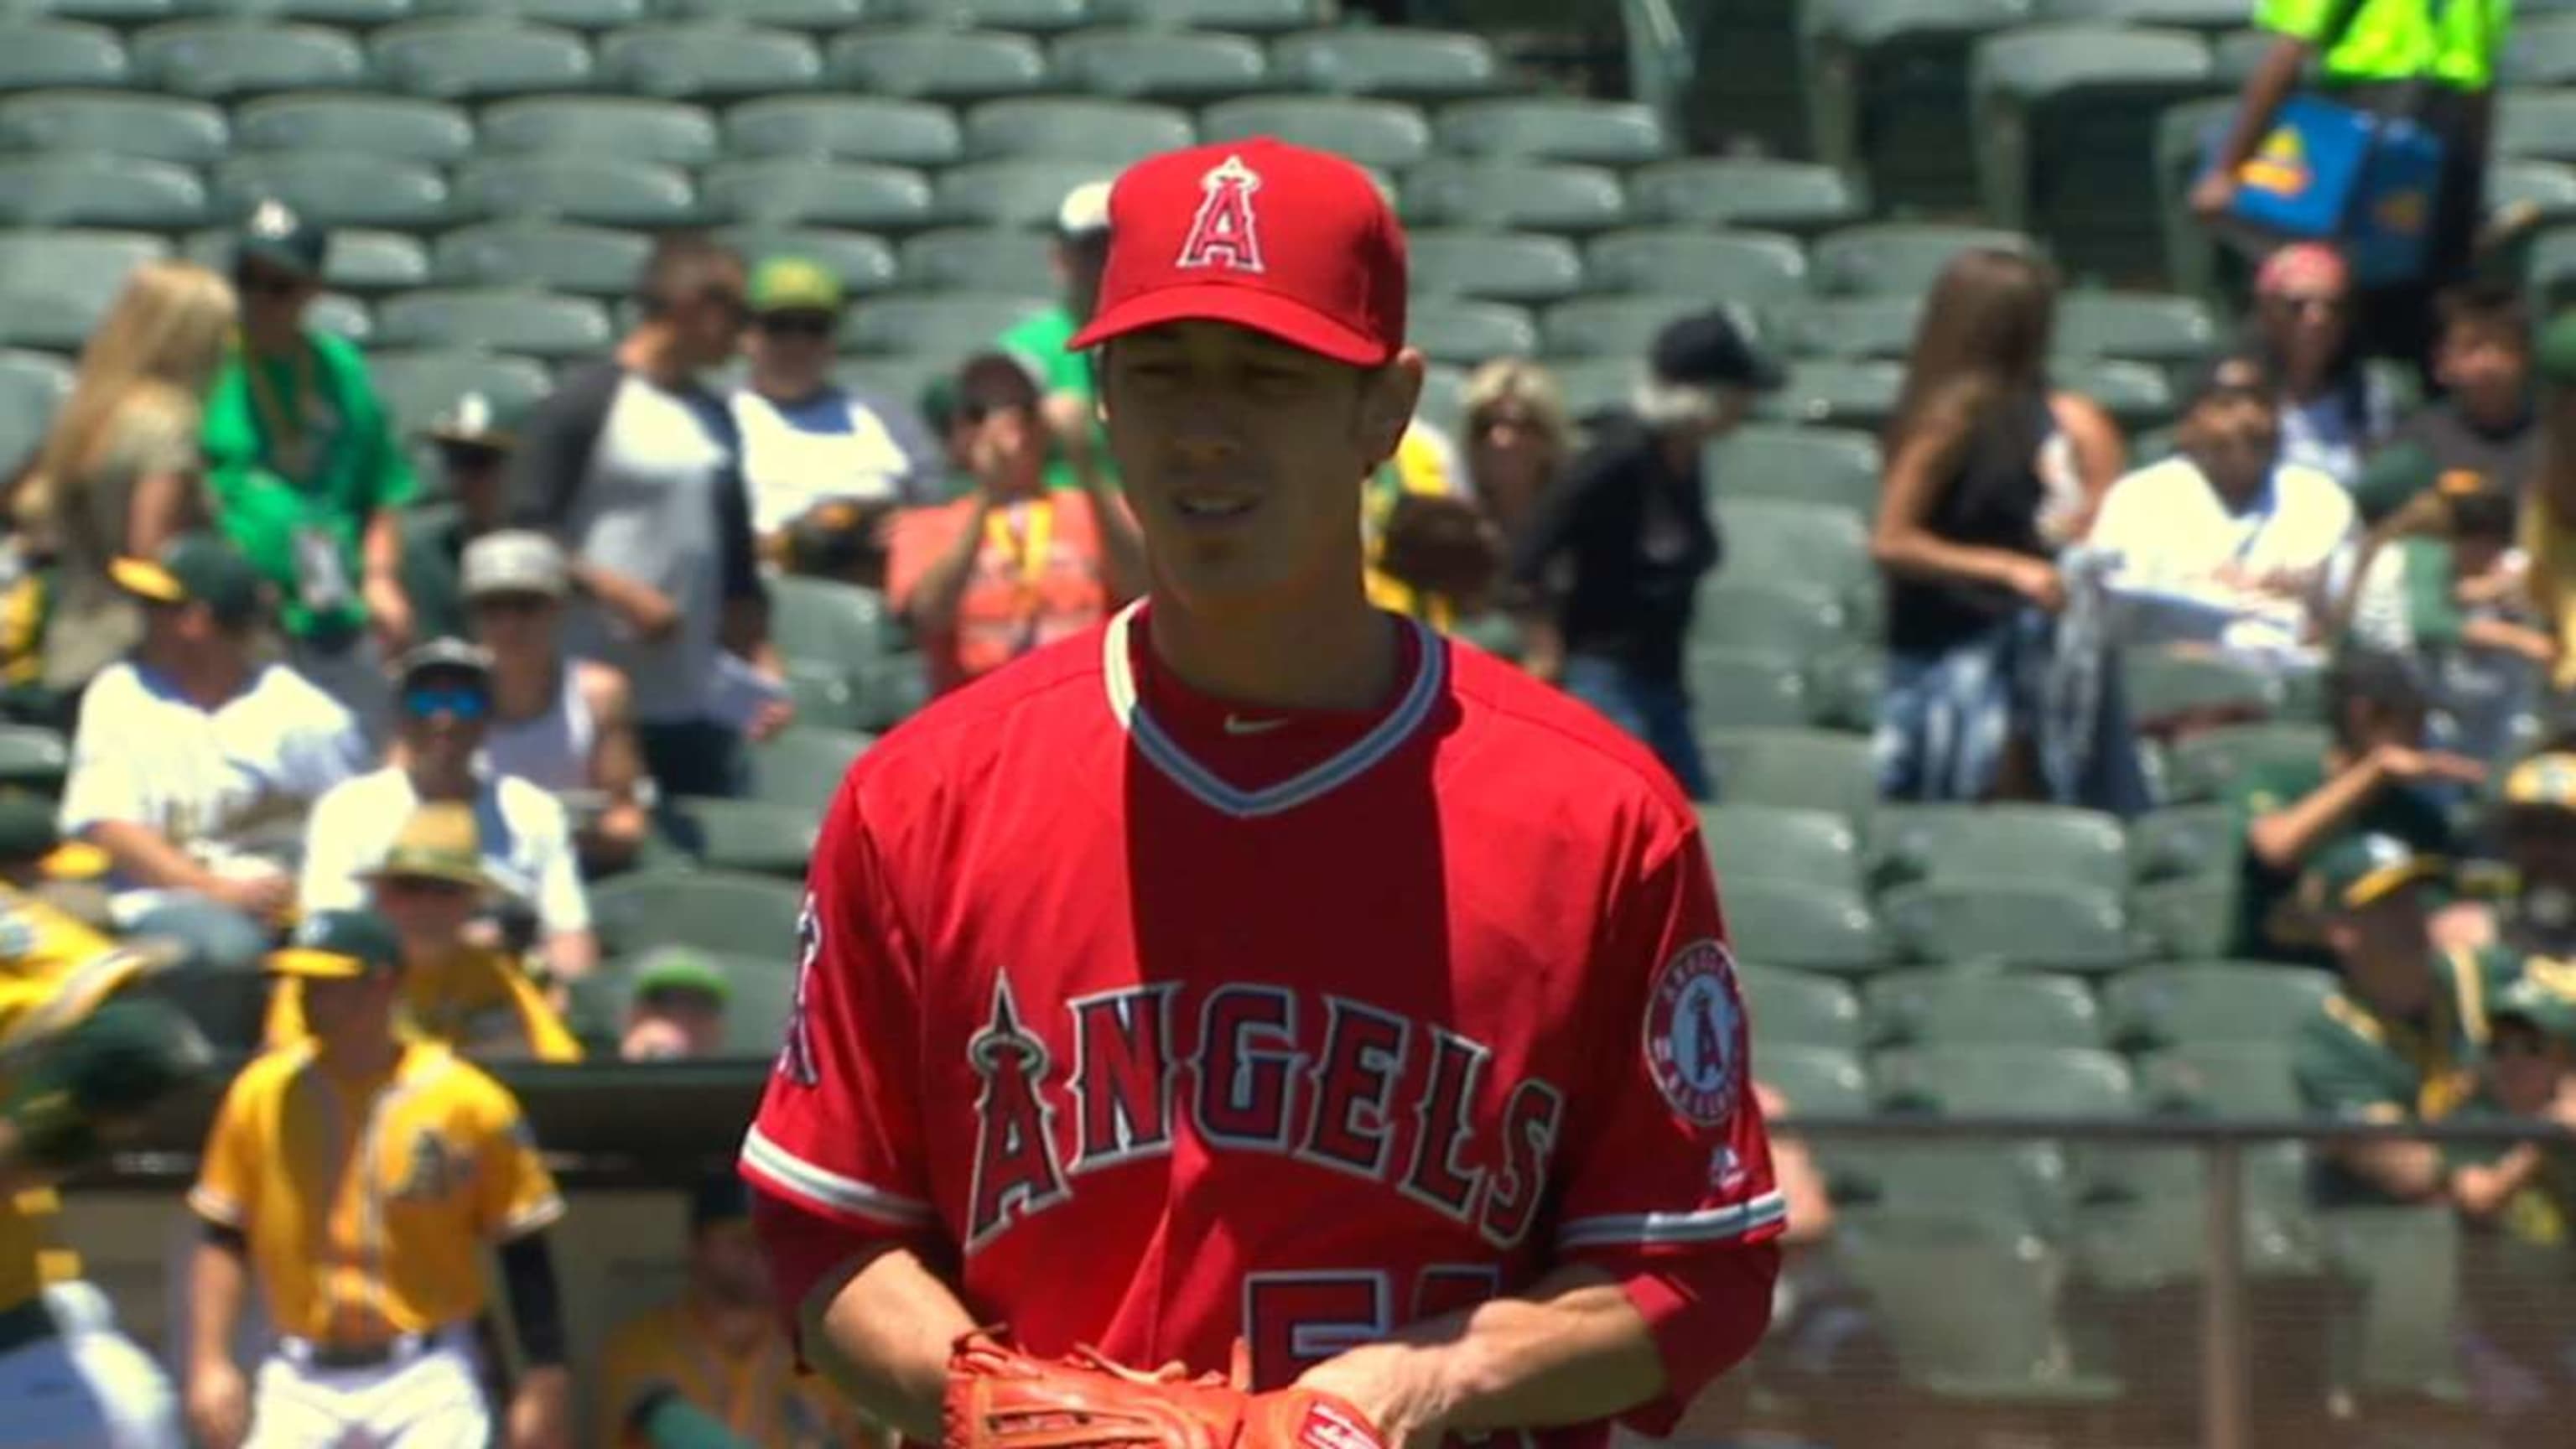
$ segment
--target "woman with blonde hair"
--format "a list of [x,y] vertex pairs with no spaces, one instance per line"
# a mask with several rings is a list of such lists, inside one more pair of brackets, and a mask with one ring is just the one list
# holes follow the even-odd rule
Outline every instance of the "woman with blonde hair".
[[59,583],[44,633],[42,683],[50,690],[75,691],[140,638],[140,607],[111,581],[108,567],[119,556],[152,556],[167,539],[207,521],[211,511],[202,481],[198,440],[202,402],[236,326],[237,300],[223,276],[198,265],[172,261],[139,266],[84,349],[72,392],[39,453],[15,506],[18,526],[55,561]]
[[1486,362],[1469,377],[1463,393],[1467,472],[1482,502],[1508,545],[1516,541],[1555,475],[1571,457],[1575,430],[1561,388],[1551,373],[1530,359],[1511,357]]

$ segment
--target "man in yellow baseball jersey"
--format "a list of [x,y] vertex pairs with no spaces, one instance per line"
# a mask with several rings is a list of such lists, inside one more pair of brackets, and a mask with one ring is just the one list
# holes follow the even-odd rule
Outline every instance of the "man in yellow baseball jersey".
[[0,886],[0,1446],[53,1449],[175,1449],[181,1441],[174,1395],[154,1362],[106,1322],[88,1322],[67,1310],[62,1288],[78,1271],[77,1260],[55,1246],[51,1225],[59,1207],[53,1185],[203,1065],[205,1045],[165,1003],[112,999],[173,954],[141,943],[121,947],[50,906]]
[[[208,1449],[346,1449],[480,1449],[493,1440],[491,1412],[478,1381],[472,1324],[487,1302],[479,1250],[496,1243],[526,1366],[498,1441],[513,1449],[557,1449],[565,1443],[568,1392],[559,1293],[544,1232],[564,1206],[508,1090],[446,1048],[396,1030],[403,949],[394,929],[374,913],[325,911],[307,918],[269,969],[300,984],[311,1040],[261,1056],[234,1081],[217,1116],[190,1204],[206,1225],[193,1267],[188,1417]],[[255,1271],[281,1338],[250,1391],[228,1350],[250,1272]]]
[[693,1197],[689,1217],[688,1285],[682,1297],[622,1324],[605,1350],[599,1424],[629,1449],[669,1449],[647,1418],[662,1394],[674,1392],[747,1444],[798,1449],[861,1445],[869,1432],[819,1377],[799,1375],[779,1318],[763,1251],[751,1228],[748,1188],[731,1173],[703,1180]]

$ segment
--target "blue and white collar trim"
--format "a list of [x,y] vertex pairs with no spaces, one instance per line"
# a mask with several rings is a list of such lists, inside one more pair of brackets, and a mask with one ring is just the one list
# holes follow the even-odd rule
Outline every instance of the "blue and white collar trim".
[[1346,749],[1289,779],[1257,790],[1245,790],[1227,783],[1191,756],[1156,722],[1139,697],[1132,665],[1131,636],[1145,601],[1139,600],[1114,615],[1104,634],[1103,673],[1110,709],[1146,760],[1186,791],[1219,812],[1241,819],[1262,818],[1290,811],[1355,779],[1401,747],[1422,726],[1445,691],[1447,655],[1440,639],[1418,620],[1403,618],[1399,621],[1413,632],[1417,665],[1402,697],[1386,717]]

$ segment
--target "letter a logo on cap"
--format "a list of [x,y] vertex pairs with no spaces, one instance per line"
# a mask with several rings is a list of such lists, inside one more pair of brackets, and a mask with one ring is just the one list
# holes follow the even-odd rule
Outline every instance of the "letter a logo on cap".
[[1252,196],[1261,186],[1260,176],[1231,154],[1224,162],[1206,172],[1202,179],[1203,197],[1175,265],[1181,268],[1223,267],[1240,272],[1261,273],[1264,269]]

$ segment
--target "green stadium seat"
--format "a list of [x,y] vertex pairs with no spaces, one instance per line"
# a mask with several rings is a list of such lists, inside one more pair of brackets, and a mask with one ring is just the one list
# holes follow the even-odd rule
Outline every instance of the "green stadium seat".
[[2208,356],[2222,344],[2217,320],[2206,304],[2176,295],[2085,290],[2068,293],[2060,299],[2056,315],[2055,345],[2060,354],[2128,359],[2170,366],[2190,363]]
[[1704,467],[1718,490],[1730,498],[1757,498],[1840,507],[1866,518],[1875,516],[1880,488],[1880,450],[1875,436],[1857,431],[1751,423],[1712,443],[1703,456]]
[[1881,701],[1885,691],[1886,655],[1872,643],[1847,643],[1813,660],[1809,672],[1811,698],[1819,727],[1868,734],[1876,730]]
[[688,225],[698,219],[697,201],[686,174],[672,167],[609,158],[538,155],[479,157],[456,170],[454,186],[455,199],[479,214],[495,218],[538,218],[611,226],[640,227]]
[[2241,773],[2254,764],[2278,762],[2313,763],[2322,759],[2330,737],[2322,726],[2298,724],[2251,724],[2227,726],[2197,733],[2172,745],[2167,754],[2167,785],[2169,798],[2177,804],[2219,800]]
[[1101,20],[1120,24],[1259,33],[1295,31],[1328,20],[1327,7],[1318,0],[1092,0],[1094,14]]
[[1693,650],[1749,650],[1811,658],[1846,644],[1854,631],[1849,609],[1838,596],[1812,583],[1779,576],[1744,576],[1733,570],[1721,570],[1700,583],[1688,641]]
[[1745,878],[1728,886],[1725,902],[1731,942],[1738,953],[1771,966],[1864,976],[1897,963],[1890,944],[1868,902],[1856,894],[1816,884]]
[[[322,278],[327,288],[364,295],[379,295],[430,284],[432,277],[427,247],[420,237],[408,232],[376,228],[346,227],[331,231]],[[199,231],[188,238],[182,252],[190,259],[217,271],[229,270],[235,256],[238,232],[230,226]]]
[[2156,123],[2152,174],[2159,217],[2163,270],[2169,286],[2184,295],[2217,301],[2219,245],[2214,235],[2192,214],[2186,202],[2188,189],[2196,180],[2211,135],[2234,117],[2236,106],[2233,96],[2184,101],[2164,108]]
[[388,350],[369,356],[370,373],[401,434],[411,434],[428,427],[458,399],[470,393],[481,394],[501,413],[517,413],[546,396],[553,388],[545,366],[533,359],[462,350],[407,352]]
[[1585,280],[1582,259],[1565,239],[1541,234],[1426,228],[1412,232],[1407,240],[1411,282],[1416,294],[1470,296],[1528,304],[1559,301],[1581,290]]
[[651,19],[655,8],[653,0],[412,0],[414,13],[424,18],[518,21],[585,32],[598,32],[641,23]]
[[1937,1401],[2075,1410],[2108,1406],[2123,1393],[2119,1380],[2084,1363],[2061,1308],[2068,1268],[2059,1251],[2028,1231],[1965,1214],[1935,1216],[1917,1206],[1901,1211],[1852,1215],[1837,1236],[1837,1254],[1858,1280],[1871,1286],[1875,1318],[1889,1337],[1904,1386]]
[[1702,729],[1797,728],[1811,723],[1807,684],[1799,658],[1771,650],[1699,645],[1695,641],[1684,659],[1684,681],[1692,702],[1695,725]]
[[545,96],[506,101],[486,109],[479,124],[481,147],[489,153],[574,153],[681,166],[702,166],[715,160],[719,148],[715,121],[707,110],[687,103],[636,96]]
[[2118,818],[2097,812],[2053,805],[1999,803],[1995,804],[1890,804],[1873,818],[1870,842],[1874,875],[1880,885],[1957,877],[2006,878],[2116,892],[2126,888],[2131,877],[2123,829]]
[[2162,368],[2124,359],[2068,359],[2061,357],[2052,371],[2054,382],[2097,403],[2128,431],[2141,431],[2171,424],[2176,420],[2181,407],[2170,378]]
[[2501,80],[2506,87],[2561,86],[2576,83],[2576,14],[2557,15],[2526,15],[2518,17],[2500,62]]
[[[1822,1043],[1763,1041],[1757,1043],[1754,1077],[1786,1100],[1790,1109],[1783,1120],[1792,1120],[1802,1113],[1819,1116],[1860,1116],[1870,1112],[1868,1079],[1859,1056],[1853,1050]],[[1775,978],[1806,974],[1764,967],[1764,974]]]
[[803,158],[726,162],[702,172],[701,202],[708,214],[744,222],[892,230],[906,230],[925,225],[935,213],[929,184],[918,171],[872,163]]
[[[1720,779],[1720,796],[1727,804],[1758,804],[1824,810],[1855,820],[1865,819],[1877,806],[1876,782],[1868,740],[1820,730],[1709,731],[1701,740]],[[1767,959],[1757,946],[1747,951],[1750,959]]]
[[788,574],[771,582],[771,633],[774,646],[788,665],[847,673],[883,652],[887,619],[883,597],[876,592],[841,583]]
[[1880,1047],[1933,1046],[1959,1048],[1990,1046],[2093,1049],[2101,1045],[2100,1012],[2090,991],[2078,981],[2059,976],[1968,970],[1904,971],[1870,983],[1862,993],[1870,1041]]
[[[179,0],[161,7],[163,13],[185,18],[267,22],[290,21],[350,29],[363,29],[407,19],[416,13],[414,0]],[[134,15],[118,23],[139,24],[147,7],[136,0],[103,0],[108,5],[133,5]],[[80,0],[86,4],[99,4],[102,0]]]
[[1832,978],[1804,972],[1756,966],[1738,966],[1737,976],[1751,1019],[1758,1066],[1767,1077],[1771,1053],[1785,1046],[1819,1047],[1847,1053],[1859,1051],[1864,1042],[1859,1004],[1848,984]]
[[69,393],[72,372],[65,361],[38,352],[0,348],[0,469],[14,470],[19,461],[29,459],[44,439],[56,409]]
[[1796,354],[1808,357],[1866,361],[1903,361],[1910,353],[1926,303],[1923,294],[1826,297],[1788,310],[1783,327]]
[[955,101],[1035,92],[1043,88],[1049,76],[1046,59],[1035,40],[1025,35],[993,31],[872,27],[855,30],[833,41],[825,54],[831,78],[837,85],[882,95]]
[[[112,305],[134,267],[169,255],[169,246],[157,237],[135,232],[66,229],[0,233],[0,344],[77,353]],[[0,454],[0,470],[7,470],[16,459]]]
[[684,797],[673,801],[661,828],[699,862],[708,868],[803,881],[813,852],[827,796],[799,805],[747,800]]
[[2273,1042],[2185,1039],[2140,1055],[2137,1071],[2141,1097],[2152,1110],[2203,1116],[2278,1119],[2305,1115],[2286,1035]]
[[2530,293],[2545,310],[2554,312],[2576,301],[2576,227],[2560,226],[2546,231],[2532,241],[2525,267]]
[[1870,558],[1866,525],[1850,511],[1829,505],[1800,503],[1772,499],[1721,496],[1714,510],[1727,539],[1731,573],[1743,578],[1792,582],[1850,598],[1873,582],[1877,570]]
[[1097,174],[1089,179],[1109,179],[1119,168],[1146,156],[1192,144],[1197,135],[1189,115],[1176,107],[1143,101],[1077,96],[1037,96],[987,102],[968,111],[963,126],[965,155],[981,160],[1019,159],[1089,164]]
[[844,331],[844,346],[857,351],[900,354],[907,353],[945,358],[952,366],[974,352],[989,350],[995,338],[1033,312],[1049,304],[1043,295],[1018,296],[962,292],[924,295],[889,295],[872,300]]
[[2166,880],[2232,877],[2240,866],[2241,821],[2233,805],[2225,803],[2166,806],[2133,820],[2129,826],[2130,858],[2136,879],[2144,884]]
[[519,353],[542,358],[573,358],[604,352],[615,336],[606,308],[593,299],[548,293],[525,286],[460,289],[428,289],[388,299],[376,315],[376,338],[382,346],[431,350],[482,350]]
[[97,154],[71,153],[0,157],[0,225],[31,227],[93,227],[177,231],[198,223],[207,212],[206,190],[193,172],[162,161]]
[[595,51],[599,83],[609,88],[652,96],[689,99],[749,98],[812,88],[822,83],[822,53],[809,38],[790,31],[722,20],[639,25],[619,29],[600,40]]
[[[1872,1074],[1881,1107],[1963,1116],[2019,1116],[2074,1119],[2126,1117],[2137,1111],[2136,1087],[2128,1066],[2114,1053],[2092,1046],[2058,1046],[2022,1041],[1980,1040],[1941,1041],[1880,1053],[1873,1059]],[[1989,984],[2026,979],[1984,974],[1972,978]],[[2029,1006],[2031,1012],[2043,1015],[2050,1007]]]
[[390,27],[372,36],[369,46],[377,74],[395,88],[410,94],[455,100],[480,100],[582,89],[592,81],[592,55],[580,36],[559,27],[496,18],[416,21]]
[[135,72],[158,90],[206,98],[227,98],[262,93],[364,86],[370,74],[366,56],[352,38],[343,32],[309,25],[216,21],[179,21],[149,28],[135,36],[131,47]]
[[[952,379],[962,358],[943,356],[899,355],[846,357],[834,365],[833,380],[846,387],[869,390],[917,408],[926,388],[933,382]],[[862,721],[859,728],[881,728]]]
[[749,750],[752,799],[811,810],[835,797],[851,763],[871,745],[874,737],[862,733],[825,730],[809,726],[792,726]]
[[1902,366],[1886,360],[1809,359],[1792,364],[1785,387],[1764,397],[1757,406],[1756,415],[1767,419],[1873,430],[1885,425],[1894,412],[1903,383]]
[[2135,928],[2160,946],[2159,955],[2174,958],[2217,958],[2234,947],[2238,927],[2240,881],[2231,873],[2157,882],[2136,888],[2129,904]]
[[1966,84],[1967,49],[1977,35],[2025,22],[2031,0],[1807,0],[1801,6],[1806,114],[1816,159],[1843,172],[1868,176],[1883,204],[1952,212],[1972,204],[1975,196]]
[[1138,29],[1097,29],[1072,33],[1055,40],[1049,52],[1051,74],[1057,82],[1095,94],[1127,98],[1214,99],[1263,89],[1267,73],[1266,57],[1258,44],[1240,36]]
[[1501,302],[1435,296],[1416,300],[1409,309],[1406,340],[1433,360],[1472,368],[1494,358],[1531,355],[1537,350],[1538,329],[1525,309]]
[[58,793],[67,775],[71,761],[69,742],[58,732],[41,726],[26,724],[0,724],[0,788],[49,795]]
[[897,271],[907,288],[918,291],[978,291],[996,288],[1008,294],[1045,296],[1060,285],[1053,270],[1052,236],[1042,232],[980,228],[941,228],[907,238],[901,248]]
[[476,125],[461,109],[443,102],[390,96],[298,94],[253,101],[233,112],[232,139],[247,150],[311,153],[343,153],[352,159],[383,158],[433,165],[449,165],[467,156],[476,146]]
[[1642,360],[1648,354],[1656,337],[1672,322],[1701,309],[1706,304],[1686,295],[1583,296],[1549,308],[1541,328],[1548,353],[1557,356],[1589,356]]
[[1869,211],[1863,190],[1844,174],[1815,163],[1756,158],[1721,158],[1669,161],[1640,168],[1629,177],[1631,208],[1637,221],[1672,225],[1773,229],[1810,235],[1859,220]]
[[1372,95],[1422,100],[1484,94],[1501,85],[1501,70],[1490,43],[1474,34],[1395,28],[1340,27],[1310,31],[1276,40],[1271,49],[1273,79],[1284,88],[1333,94]]
[[620,956],[663,946],[678,946],[792,962],[803,895],[799,887],[763,876],[713,871],[637,871],[596,883],[589,889],[594,919],[606,949]]
[[53,19],[94,23],[121,28],[130,28],[174,17],[179,12],[175,0],[36,0],[32,3],[13,4],[12,9]]
[[1569,232],[1591,231],[1617,226],[1626,216],[1619,178],[1604,168],[1542,162],[1435,160],[1406,173],[1399,189],[1399,204],[1408,226],[1421,224]]
[[1093,16],[1092,0],[895,0],[894,8],[907,19],[924,24],[1041,33],[1075,29],[1091,23]]
[[2231,31],[2213,36],[2211,42],[2213,79],[2225,90],[2233,92],[2242,86],[2278,42],[2278,37],[2268,32],[2250,28]]
[[116,88],[127,85],[132,74],[128,55],[114,32],[98,25],[11,17],[0,20],[0,92],[79,87]]
[[760,259],[779,256],[802,257],[832,272],[852,295],[868,295],[893,288],[898,276],[895,254],[885,241],[868,233],[821,227],[751,224],[722,229],[718,237],[756,265]]
[[2576,162],[2576,88],[2544,89],[2513,87],[2498,92],[2495,119],[2495,149],[2501,156]]
[[207,164],[224,154],[232,138],[222,111],[203,101],[142,93],[46,91],[0,100],[0,152],[101,152],[190,165]]
[[1339,154],[1365,166],[1392,171],[1418,164],[1430,156],[1432,130],[1418,108],[1398,101],[1333,96],[1246,97],[1212,106],[1201,117],[1201,133],[1210,141],[1267,136]]
[[786,669],[786,679],[798,724],[840,731],[859,731],[867,728],[859,686],[845,669],[791,664]]
[[234,155],[213,169],[214,207],[219,216],[246,217],[263,201],[281,201],[313,224],[329,228],[361,226],[424,229],[434,227],[454,215],[446,180],[435,166],[378,155],[336,150],[255,152]]
[[933,210],[945,224],[1051,230],[1065,197],[1078,186],[1105,179],[1115,168],[1096,161],[1032,158],[975,162],[950,168],[939,174],[933,190]]
[[1785,883],[1823,886],[1850,893],[1862,891],[1858,836],[1849,819],[1829,811],[1730,802],[1698,809],[1702,837],[1724,893],[1736,882],[1760,879]]
[[2447,1206],[2343,1207],[2317,1214],[2336,1268],[2361,1290],[2359,1306],[2339,1328],[2339,1353],[2347,1387],[2369,1405],[2385,1399],[2455,1401],[2461,1398],[2458,1338],[2460,1231],[2457,1214]]
[[931,697],[929,678],[922,657],[915,652],[885,655],[861,666],[858,682],[862,705],[863,728],[873,732],[887,731],[924,707]]
[[1592,290],[1692,298],[1699,301],[1730,301],[1765,308],[1803,297],[1807,289],[1807,263],[1802,249],[1792,237],[1761,233],[1714,233],[1696,227],[1623,229],[1590,240],[1584,251],[1584,274]]
[[449,232],[437,239],[431,257],[431,273],[441,286],[526,286],[602,298],[631,296],[650,248],[649,239],[628,230],[535,220],[521,220],[478,225]]
[[1592,100],[1563,96],[1483,99],[1460,102],[1442,109],[1435,126],[1439,147],[1452,154],[1551,160],[1631,167],[1663,159],[1676,149],[1654,109],[1639,102]]
[[2024,879],[1959,875],[1897,887],[1880,897],[1878,906],[1892,933],[1915,959],[1937,963],[1986,964],[2095,972],[2123,969],[2141,958],[2141,946],[2117,891]]
[[722,123],[724,148],[738,157],[816,156],[912,166],[946,166],[963,156],[962,132],[955,116],[947,107],[920,101],[856,95],[812,95],[749,101],[730,108]]
[[1817,239],[1809,257],[1815,287],[1828,294],[1919,296],[1928,292],[1948,263],[1963,251],[1981,248],[2029,254],[2034,250],[2030,238],[2017,232],[1990,227],[1900,222],[1851,227]]
[[2144,725],[2187,719],[2266,719],[2280,710],[2285,700],[2279,676],[2250,663],[2207,653],[2139,648],[2124,651],[2123,674],[2131,715]]
[[666,8],[673,14],[696,19],[733,22],[794,31],[831,32],[876,20],[900,9],[886,0],[666,0]]
[[[2244,25],[2248,8],[2235,0],[2035,0],[2033,18],[2044,21],[2089,21],[2131,25],[2164,26],[2207,31],[2223,31]],[[2522,27],[2517,27],[2515,42],[2520,43]]]
[[1541,359],[1541,363],[1556,380],[1573,417],[1580,421],[1601,413],[1628,407],[1643,372],[1642,358],[1555,357]]

